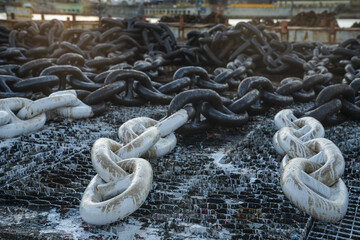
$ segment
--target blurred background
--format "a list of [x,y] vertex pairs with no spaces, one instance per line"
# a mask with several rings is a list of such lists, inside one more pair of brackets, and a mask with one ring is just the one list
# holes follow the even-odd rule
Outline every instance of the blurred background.
[[[336,17],[338,26],[343,27],[352,27],[360,18],[360,0],[339,0],[335,1],[331,0],[318,1],[302,0],[250,0],[246,1],[242,0],[204,0],[200,1],[192,0],[94,0],[87,1],[83,0],[0,0],[0,19],[5,20],[48,20],[54,18],[65,21],[70,16],[76,16],[77,21],[91,21],[98,20],[98,16],[107,17],[120,18],[145,17],[151,22],[163,21],[164,22],[175,22],[179,20],[182,15],[184,22],[195,23],[227,22],[230,24],[245,20],[259,22],[264,22],[269,25],[279,25],[278,20],[290,20],[297,16],[295,25],[306,25],[317,26],[326,25],[326,22]],[[320,22],[323,17],[325,21]]]

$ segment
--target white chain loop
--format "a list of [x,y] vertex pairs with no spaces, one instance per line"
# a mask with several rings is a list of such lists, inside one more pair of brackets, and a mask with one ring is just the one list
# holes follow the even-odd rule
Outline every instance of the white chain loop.
[[53,93],[49,96],[57,96],[66,94],[70,94],[76,97],[75,101],[71,104],[68,106],[60,107],[51,112],[54,113],[58,116],[60,116],[71,119],[76,119],[89,118],[94,116],[94,114],[91,107],[87,105],[77,98],[77,94],[75,90],[63,90],[65,91],[61,91]]
[[82,198],[80,206],[80,214],[83,220],[91,224],[100,225],[108,224],[124,218],[139,208],[144,203],[152,185],[152,169],[149,162],[139,157],[160,157],[172,151],[176,144],[176,138],[173,132],[188,121],[188,115],[186,110],[180,110],[164,120],[159,122],[149,118],[135,118],[124,123],[119,130],[119,136],[123,144],[118,143],[110,139],[104,138],[98,139],[94,144],[91,153],[92,162],[97,174],[92,180],[87,187]]
[[[299,139],[302,141],[307,141],[311,139],[324,137],[325,132],[323,127],[321,123],[315,119],[310,117],[306,117],[299,119],[296,118],[291,110],[287,109],[283,110],[276,114],[274,119],[276,127],[279,129],[286,127],[289,127],[286,129],[291,129],[292,133]],[[277,131],[273,138],[273,144],[278,153],[282,155],[286,152],[280,147],[278,139],[279,136]]]
[[324,129],[320,122],[313,118],[309,117],[298,119],[294,116],[291,110],[281,110],[275,117],[275,125],[280,129],[275,135],[273,139],[273,143],[277,151],[281,154],[286,153],[281,164],[281,186],[285,195],[289,198],[291,202],[311,216],[317,219],[329,222],[335,222],[341,220],[346,213],[348,204],[348,191],[341,177],[344,173],[345,163],[341,152],[333,142],[324,138]]
[[[54,93],[47,97],[34,101],[23,98],[14,98],[0,99],[0,138],[10,138],[36,131],[43,127],[47,119],[51,119],[56,116],[60,116],[72,119],[86,118],[94,115],[90,106],[83,103],[78,99],[75,91],[71,90],[62,91]],[[18,112],[16,116],[14,112]]]
[[23,98],[8,98],[6,99],[0,99],[0,109],[2,112],[2,116],[0,122],[2,123],[0,127],[0,138],[10,138],[31,132],[35,131],[43,127],[46,121],[46,116],[44,112],[30,119],[26,120],[20,119],[13,113],[17,111],[32,103],[33,101]]

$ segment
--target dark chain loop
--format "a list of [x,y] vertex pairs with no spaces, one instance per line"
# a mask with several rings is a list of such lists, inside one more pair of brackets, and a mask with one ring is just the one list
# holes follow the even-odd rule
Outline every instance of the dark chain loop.
[[[103,18],[101,27],[92,30],[66,29],[61,21],[54,20],[40,24],[30,21],[15,23],[14,29],[0,28],[0,50],[1,98],[12,96],[30,96],[30,92],[23,91],[42,92],[47,95],[58,90],[73,89],[87,91],[83,98],[84,102],[91,105],[100,104],[110,100],[114,103],[124,105],[141,105],[147,102],[159,104],[166,104],[188,89],[193,94],[203,90],[217,93],[200,93],[205,96],[220,102],[220,106],[203,98],[200,103],[191,102],[197,113],[197,122],[202,122],[206,117],[206,125],[213,123],[236,126],[240,125],[247,121],[247,114],[264,114],[271,106],[287,106],[295,102],[307,102],[316,98],[311,115],[320,114],[318,118],[324,120],[331,116],[344,116],[357,119],[359,97],[358,90],[360,43],[355,39],[350,39],[333,48],[317,43],[292,43],[280,41],[276,34],[266,33],[264,25],[253,26],[247,23],[238,23],[234,28],[219,24],[204,32],[192,31],[188,33],[188,40],[185,45],[178,45],[174,36],[166,24],[152,24],[133,19],[121,20]],[[271,82],[269,78],[253,76],[255,70],[264,69],[269,73],[282,73],[290,69],[300,73],[304,71],[304,79],[292,77],[283,79],[279,85]],[[157,81],[164,76],[165,66],[171,64],[194,65],[177,69],[171,82]],[[351,85],[332,85],[333,74],[345,73],[343,82]],[[214,66],[212,75],[201,66]],[[236,97],[230,94],[228,89],[238,89]],[[325,92],[336,97],[330,98],[324,97]],[[350,98],[350,87],[354,92],[354,98]],[[227,97],[219,96],[219,92]]]

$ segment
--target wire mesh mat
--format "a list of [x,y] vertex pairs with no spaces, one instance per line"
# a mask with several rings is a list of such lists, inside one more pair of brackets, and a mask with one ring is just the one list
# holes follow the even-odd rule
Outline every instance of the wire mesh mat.
[[143,116],[159,119],[166,114],[167,106],[119,107],[110,106],[106,115],[96,118],[78,121],[65,121],[61,119],[49,122],[41,131],[29,135],[2,141],[0,145],[0,237],[5,238],[64,239],[109,239],[240,239],[355,239],[360,237],[358,206],[359,206],[359,136],[360,125],[355,122],[349,122],[327,129],[326,136],[336,143],[344,154],[346,161],[346,170],[344,177],[350,193],[350,201],[347,214],[341,222],[332,224],[314,221],[288,201],[281,190],[279,168],[281,159],[272,146],[272,136],[276,132],[272,119],[277,110],[270,111],[267,115],[252,117],[248,124],[238,128],[225,129],[216,127],[204,133],[185,136],[178,135],[178,144],[173,152],[159,159],[150,159],[154,174],[153,186],[145,203],[134,213],[122,221],[106,226],[99,227],[87,225],[79,216],[79,205],[82,194],[95,172],[91,164],[90,153],[92,144],[100,137],[107,137],[116,140],[118,127],[125,121],[134,117]]
[[344,218],[340,222],[333,224],[329,224],[319,221],[314,221],[310,230],[307,236],[307,239],[360,239],[360,161],[359,157],[360,149],[360,139],[359,124],[349,122],[337,127],[333,127],[332,129],[326,131],[326,136],[329,136],[329,139],[335,142],[343,153],[345,161],[345,168],[344,179],[349,191],[349,203],[347,212]]

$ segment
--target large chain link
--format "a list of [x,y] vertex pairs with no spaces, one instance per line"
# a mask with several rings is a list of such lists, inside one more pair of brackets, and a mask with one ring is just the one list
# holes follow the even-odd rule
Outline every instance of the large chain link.
[[341,220],[346,213],[348,204],[348,191],[341,177],[344,172],[345,163],[341,152],[333,142],[324,138],[324,129],[320,122],[315,119],[310,117],[306,117],[298,119],[294,116],[291,110],[281,110],[275,117],[275,125],[280,129],[275,135],[273,140],[275,148],[282,155],[286,153],[281,164],[281,186],[285,195],[289,198],[291,202],[311,216],[317,219],[329,222],[335,222]]
[[150,118],[135,118],[124,123],[119,130],[119,136],[121,143],[105,138],[98,139],[94,144],[91,153],[92,162],[97,174],[91,181],[87,187],[82,198],[80,206],[80,215],[86,222],[98,225],[102,225],[114,222],[127,216],[139,208],[144,202],[151,188],[153,175],[150,163],[139,157],[156,158],[162,156],[172,151],[176,144],[176,138],[173,132],[187,122],[192,115],[191,111],[182,109],[161,121],[156,121]]
[[78,99],[76,91],[72,90],[67,90],[54,93],[47,97],[34,101],[23,98],[14,98],[0,99],[0,138],[9,138],[36,131],[43,127],[46,121],[58,116],[73,119],[87,118],[95,115],[95,112],[93,108],[85,104]]

